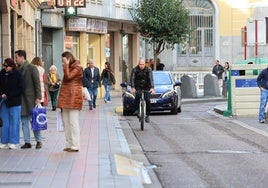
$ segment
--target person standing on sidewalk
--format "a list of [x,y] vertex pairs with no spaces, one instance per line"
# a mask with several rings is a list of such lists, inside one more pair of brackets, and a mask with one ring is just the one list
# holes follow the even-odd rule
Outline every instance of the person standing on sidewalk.
[[[25,85],[25,89],[22,98],[22,107],[21,116],[22,128],[24,139],[25,144],[21,146],[21,149],[28,149],[32,147],[30,140],[30,130],[29,126],[31,118],[31,110],[38,104],[40,104],[41,100],[41,88],[40,84],[39,73],[37,69],[34,65],[29,63],[26,59],[26,51],[24,50],[19,50],[15,51],[15,60],[18,66],[18,68],[22,73],[24,79]],[[42,148],[42,142],[41,131],[33,131],[35,139],[37,143],[36,145],[36,149],[38,149]]]
[[39,73],[39,77],[41,90],[41,102],[42,106],[44,106],[45,94],[46,91],[45,90],[44,77],[45,73],[45,69],[43,67],[43,63],[41,58],[39,57],[34,57],[32,61],[31,60],[31,64],[35,65]]
[[19,145],[20,133],[21,109],[21,102],[22,96],[24,89],[24,81],[21,72],[17,70],[16,65],[13,59],[8,58],[4,60],[3,68],[0,73],[0,93],[2,100],[6,100],[1,104],[1,115],[3,123],[2,127],[1,140],[0,149],[17,149],[18,145]]
[[259,115],[259,122],[261,123],[265,123],[265,112],[266,106],[268,99],[268,68],[264,68],[260,73],[257,78],[257,84],[260,89],[260,98]]
[[221,65],[220,64],[219,60],[216,60],[215,65],[214,65],[212,70],[212,74],[215,74],[216,75],[218,79],[218,83],[220,91],[221,91],[223,83],[223,80],[222,75],[224,71],[224,67]]
[[101,75],[102,85],[104,85],[105,91],[104,102],[106,103],[110,103],[111,101],[110,91],[110,87],[114,84],[115,84],[115,81],[114,74],[111,67],[109,62],[105,62],[105,67],[102,72]]
[[67,52],[62,53],[62,64],[64,76],[63,77],[62,84],[60,90],[57,107],[62,109],[62,116],[65,127],[65,131],[66,147],[63,151],[72,152],[78,152],[80,147],[80,139],[79,116],[79,112],[82,108],[83,102],[82,87],[83,69],[78,60],[76,60],[71,52],[65,51]]
[[57,67],[55,65],[51,65],[50,69],[49,67],[49,72],[47,76],[47,82],[49,94],[51,99],[52,111],[55,111],[56,109],[57,104],[57,100],[59,89],[61,84],[61,80],[59,74],[57,72]]
[[88,65],[87,63],[88,67],[84,69],[83,76],[83,87],[87,87],[88,90],[90,95],[91,95],[91,99],[89,102],[89,109],[92,110],[92,106],[94,108],[96,108],[96,101],[98,93],[98,87],[101,87],[101,81],[100,72],[98,68],[94,66],[94,64],[93,60],[89,60]]

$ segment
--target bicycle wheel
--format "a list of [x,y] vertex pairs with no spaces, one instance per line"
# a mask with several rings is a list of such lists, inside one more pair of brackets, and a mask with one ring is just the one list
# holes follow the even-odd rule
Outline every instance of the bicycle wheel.
[[144,126],[145,116],[145,101],[142,101],[141,104],[141,109],[140,116],[141,114],[140,120],[141,126],[141,130],[144,130]]

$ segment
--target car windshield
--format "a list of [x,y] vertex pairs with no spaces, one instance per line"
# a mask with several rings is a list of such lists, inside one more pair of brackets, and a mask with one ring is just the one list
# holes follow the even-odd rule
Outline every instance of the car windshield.
[[155,85],[168,85],[172,84],[172,81],[169,73],[167,72],[153,72],[154,82]]

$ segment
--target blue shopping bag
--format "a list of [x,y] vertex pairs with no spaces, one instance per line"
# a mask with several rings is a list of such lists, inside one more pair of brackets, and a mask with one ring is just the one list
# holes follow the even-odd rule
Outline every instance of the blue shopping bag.
[[40,104],[39,104],[35,106],[36,107],[32,109],[31,116],[32,117],[31,122],[32,130],[34,131],[43,130],[47,130],[47,117],[46,108],[44,107]]

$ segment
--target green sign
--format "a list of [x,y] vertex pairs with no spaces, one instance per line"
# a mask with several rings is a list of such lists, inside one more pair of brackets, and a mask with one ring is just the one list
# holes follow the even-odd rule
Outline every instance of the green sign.
[[77,15],[77,8],[72,6],[70,7],[65,7],[65,16],[72,17],[78,16]]

